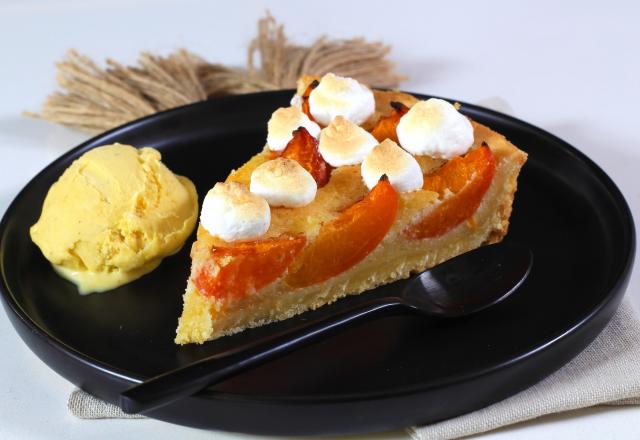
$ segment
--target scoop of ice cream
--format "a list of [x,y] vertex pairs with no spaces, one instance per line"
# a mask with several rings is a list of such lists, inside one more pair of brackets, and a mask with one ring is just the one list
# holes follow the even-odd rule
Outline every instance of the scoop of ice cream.
[[194,228],[198,211],[198,202],[195,187],[189,179],[173,174],[161,161],[161,154],[153,148],[137,149],[128,145],[114,144],[92,149],[73,162],[52,186],[45,199],[40,219],[30,229],[31,238],[61,275],[76,283],[81,293],[109,290],[131,281],[154,269],[163,258],[178,251]]

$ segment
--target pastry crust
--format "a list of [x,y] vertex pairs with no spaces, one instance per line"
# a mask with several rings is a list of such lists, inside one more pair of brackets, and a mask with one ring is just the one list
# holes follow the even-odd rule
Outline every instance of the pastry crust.
[[[517,177],[528,156],[512,144],[503,136],[487,127],[472,121],[474,132],[474,149],[486,142],[496,159],[496,171],[491,184],[477,210],[471,218],[439,237],[415,240],[408,238],[401,233],[408,226],[424,216],[442,202],[434,191],[422,190],[400,194],[400,205],[395,223],[378,247],[354,266],[324,282],[294,290],[284,282],[286,274],[259,291],[230,302],[201,294],[189,279],[184,299],[184,310],[180,318],[175,341],[179,344],[203,342],[275,321],[282,320],[303,312],[332,302],[347,295],[358,294],[383,284],[407,277],[481,245],[500,241],[507,232],[513,199],[517,188]],[[284,233],[305,234],[308,241],[313,240],[323,224],[336,218],[341,211],[364,197],[369,192],[361,179],[359,165],[335,168],[328,184],[319,190],[315,200],[307,206],[294,209],[272,208],[271,226],[265,237],[274,237]],[[410,107],[418,100],[413,96],[395,91],[374,91],[376,102],[376,112],[363,126],[370,129],[380,117],[390,113],[390,101],[398,101]],[[192,274],[207,261],[211,247],[224,243],[199,227],[197,240],[192,247]],[[239,169],[232,171],[227,180],[248,184],[252,170],[274,156],[266,147]],[[417,156],[423,172],[428,174],[446,161]],[[302,77],[298,85],[298,92],[302,93],[313,77]]]

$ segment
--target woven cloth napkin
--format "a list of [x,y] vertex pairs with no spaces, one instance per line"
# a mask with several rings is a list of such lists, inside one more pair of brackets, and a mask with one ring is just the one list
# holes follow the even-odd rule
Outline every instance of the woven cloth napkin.
[[[582,408],[606,404],[631,405],[640,403],[640,322],[628,300],[623,300],[619,309],[603,332],[579,355],[559,370],[539,383],[507,399],[477,411],[434,424],[409,428],[408,432],[414,439],[453,439],[489,431],[505,426],[551,414]],[[69,398],[68,407],[73,416],[85,419],[114,418],[142,418],[123,413],[118,407],[100,400],[81,390],[74,390]]]

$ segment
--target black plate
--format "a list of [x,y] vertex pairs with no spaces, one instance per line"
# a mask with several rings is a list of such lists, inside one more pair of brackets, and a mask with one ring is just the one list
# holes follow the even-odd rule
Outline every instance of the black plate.
[[[534,269],[523,287],[509,300],[483,313],[464,319],[435,323],[416,317],[392,317],[369,322],[244,374],[197,395],[151,413],[151,417],[186,425],[261,434],[320,434],[380,431],[444,419],[483,407],[518,392],[553,372],[582,350],[604,327],[620,302],[627,284],[635,247],[632,216],[620,192],[602,170],[574,148],[546,132],[508,116],[467,104],[461,111],[500,132],[530,154],[520,178],[508,239],[529,244],[535,255]],[[10,320],[30,348],[56,371],[81,388],[114,403],[120,391],[141,380],[306,319],[309,314],[198,346],[177,347],[172,341],[190,264],[188,252],[192,238],[181,252],[165,260],[157,270],[135,282],[107,293],[80,297],[73,286],[56,275],[28,236],[28,227],[37,220],[46,191],[75,158],[92,147],[115,142],[159,148],[167,165],[175,172],[192,178],[202,199],[208,189],[260,149],[266,136],[266,122],[276,107],[286,105],[293,91],[229,97],[191,105],[144,118],[100,135],[61,157],[33,179],[11,204],[0,225],[0,261],[3,301]],[[329,307],[341,307],[347,302],[363,301],[363,296],[343,300]],[[328,307],[311,313],[322,315]]]

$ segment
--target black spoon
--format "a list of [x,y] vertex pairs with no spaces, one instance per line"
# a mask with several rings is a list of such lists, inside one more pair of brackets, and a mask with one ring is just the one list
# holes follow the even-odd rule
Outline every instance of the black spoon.
[[119,405],[125,413],[143,413],[196,393],[202,389],[306,345],[365,317],[369,319],[385,315],[405,313],[416,313],[434,318],[452,318],[470,315],[498,303],[515,291],[526,278],[530,270],[533,258],[530,249],[517,244],[505,242],[480,248],[452,259],[409,279],[403,290],[350,308],[314,321],[304,323],[297,327],[251,343],[229,352],[208,357],[194,363],[157,376],[132,387],[120,394]]

